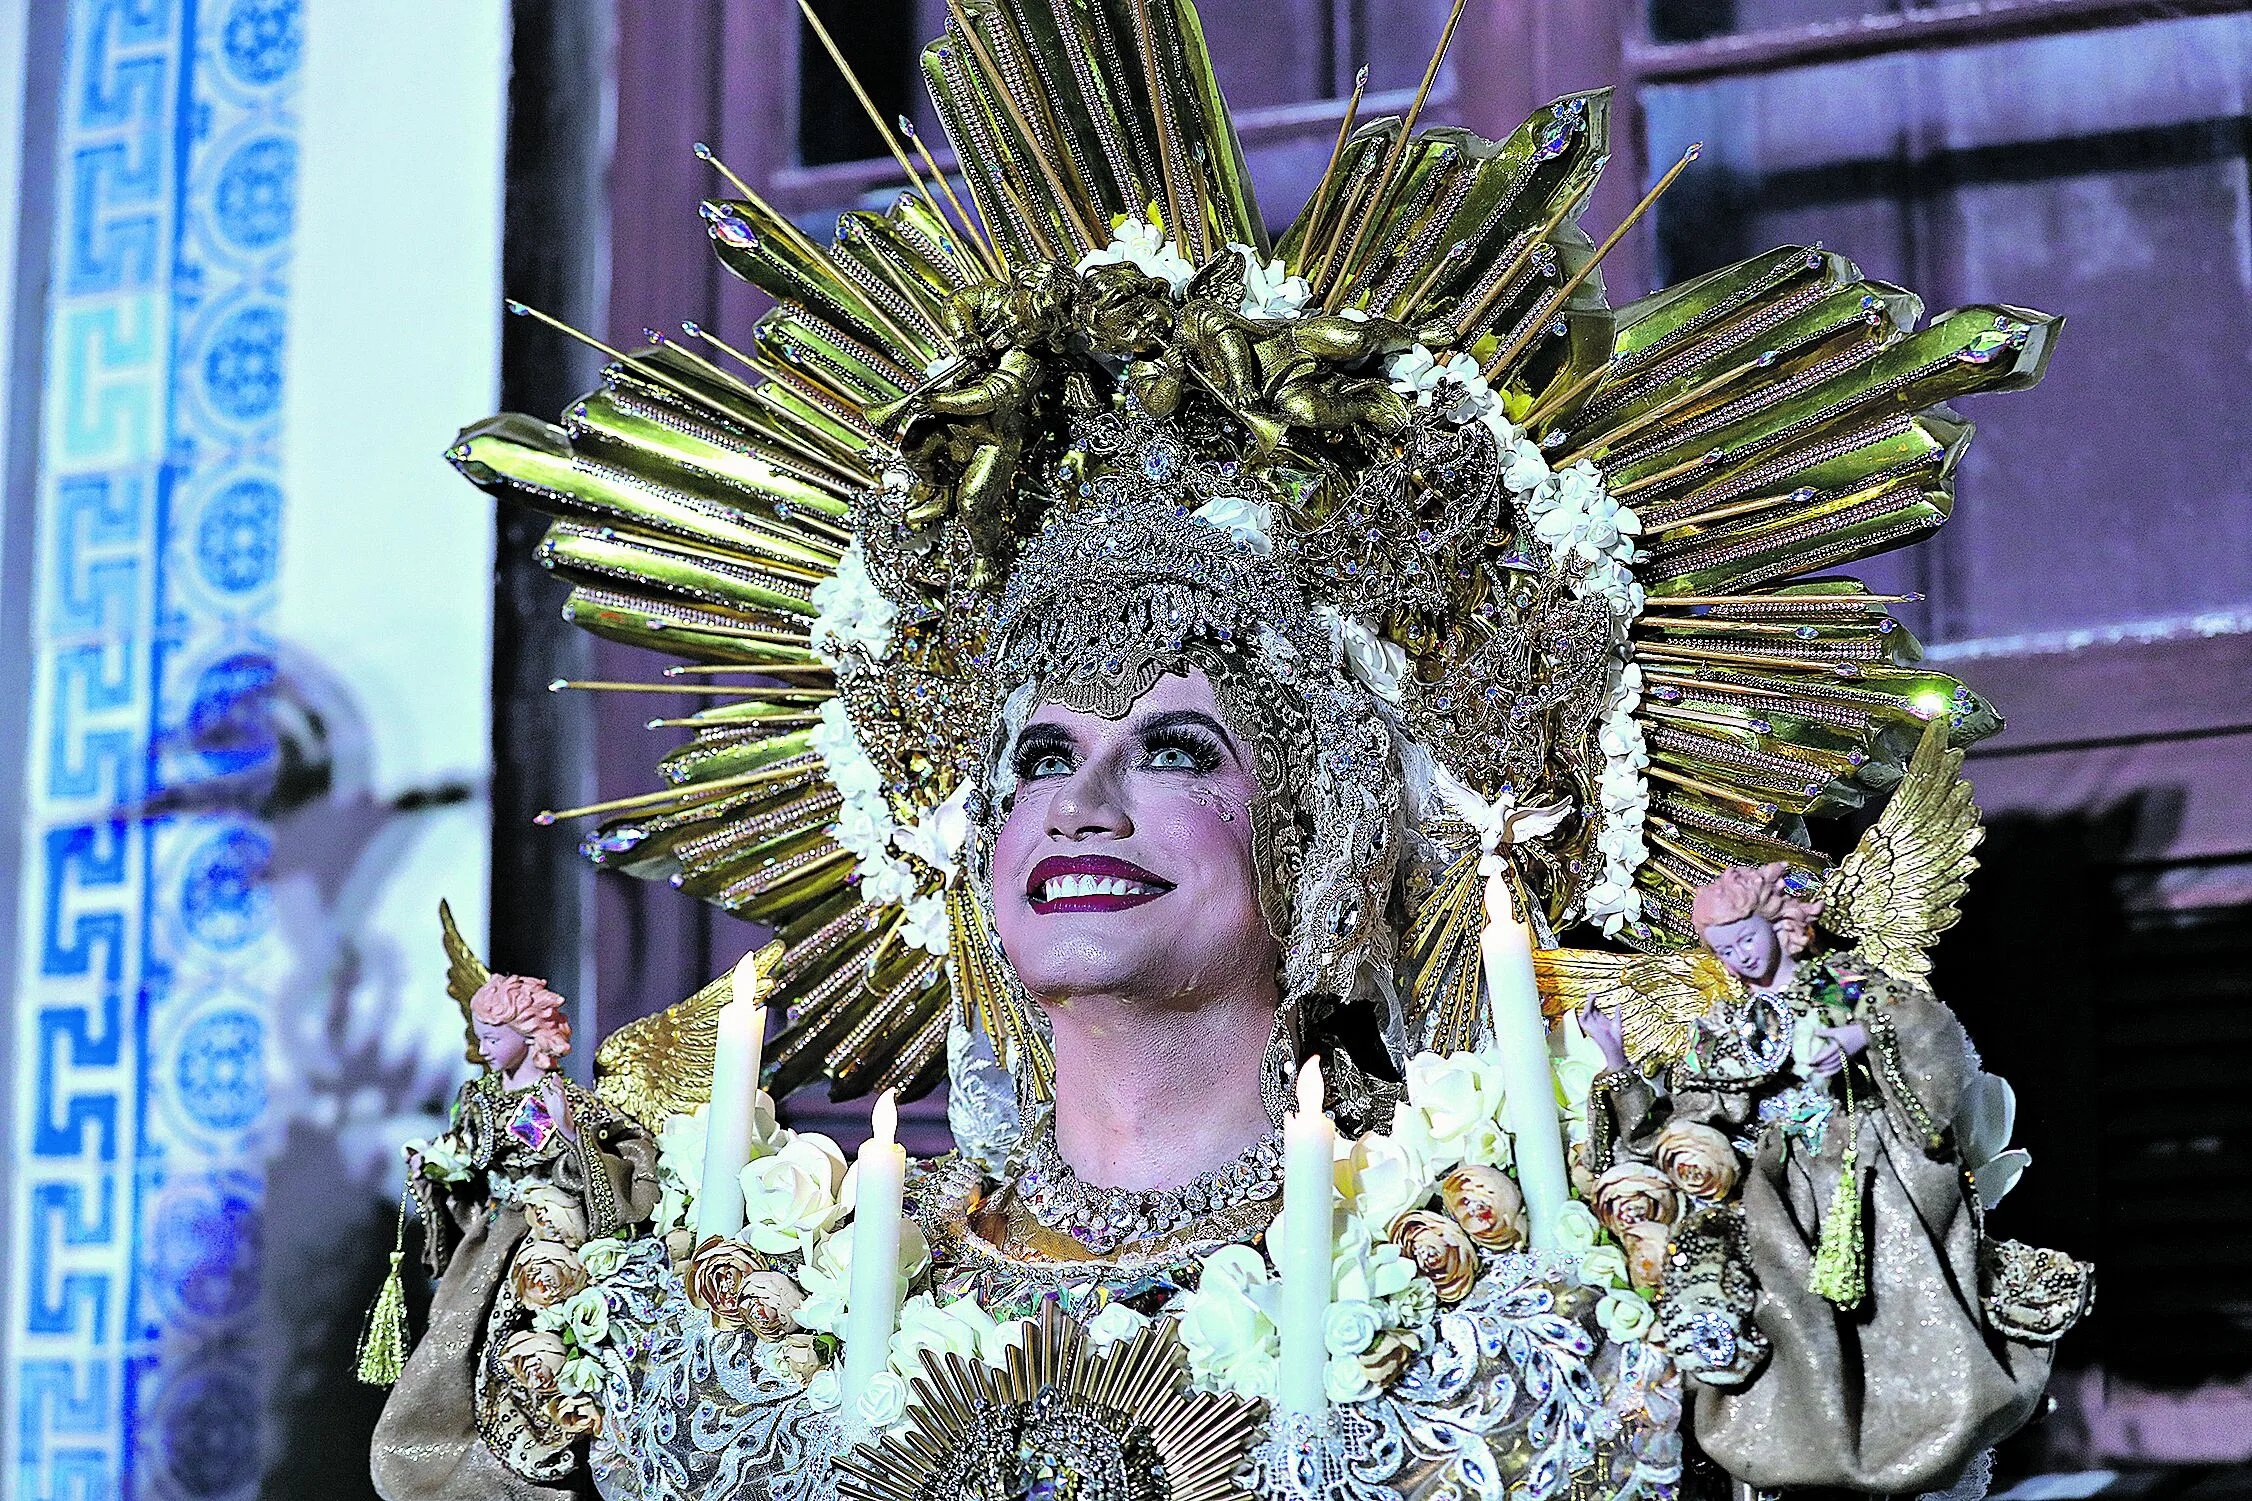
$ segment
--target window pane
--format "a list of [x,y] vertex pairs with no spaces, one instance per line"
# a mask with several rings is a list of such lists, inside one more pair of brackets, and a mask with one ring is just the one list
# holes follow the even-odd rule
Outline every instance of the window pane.
[[[922,89],[917,64],[922,43],[921,21],[912,6],[890,4],[841,6],[830,4],[823,20],[886,121],[906,112]],[[811,27],[800,21],[798,147],[800,162],[813,165],[888,156],[884,142]]]
[[1937,641],[2067,630],[2244,606],[2252,586],[2252,450],[2230,441],[2252,404],[2252,233],[2240,83],[2252,51],[2252,18],[2218,17],[1927,54],[1894,55],[1782,73],[1646,91],[1651,161],[1670,162],[1691,139],[1707,142],[1707,157],[1659,206],[1659,240],[1669,281],[1779,243],[1822,241],[1855,259],[1866,274],[1916,288],[1933,311],[1977,301],[2022,303],[2069,317],[2046,382],[2035,391],[1964,404],[1981,431],[1964,464],[1956,519],[1934,542],[1863,571],[1933,596],[1916,627]]

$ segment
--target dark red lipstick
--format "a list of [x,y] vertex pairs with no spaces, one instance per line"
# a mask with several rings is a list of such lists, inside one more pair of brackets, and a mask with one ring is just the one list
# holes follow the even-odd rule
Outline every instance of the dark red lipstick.
[[1050,856],[1036,863],[1025,884],[1028,903],[1036,914],[1121,911],[1153,901],[1173,889],[1171,883],[1132,862],[1108,855]]

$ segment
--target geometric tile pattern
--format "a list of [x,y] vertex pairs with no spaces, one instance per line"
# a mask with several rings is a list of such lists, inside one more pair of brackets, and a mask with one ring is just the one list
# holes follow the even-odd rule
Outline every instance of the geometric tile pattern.
[[269,1022],[280,965],[265,882],[271,833],[228,788],[257,780],[274,747],[262,706],[276,675],[269,624],[280,557],[280,433],[298,152],[293,96],[304,39],[299,0],[67,0],[38,496],[32,702],[5,713],[29,731],[18,959],[8,1056],[15,1070],[6,1254],[2,1492],[31,1501],[156,1497],[211,1501],[256,1489],[266,1382],[255,1361]]

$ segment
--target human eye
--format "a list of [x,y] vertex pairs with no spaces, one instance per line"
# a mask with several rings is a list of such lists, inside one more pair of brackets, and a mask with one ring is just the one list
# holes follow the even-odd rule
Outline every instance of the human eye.
[[1020,781],[1034,781],[1069,775],[1074,767],[1074,747],[1060,737],[1050,734],[1027,736],[1018,746],[1013,767]]
[[1173,726],[1152,732],[1145,740],[1145,763],[1150,769],[1208,774],[1222,765],[1224,749],[1206,733],[1183,726]]

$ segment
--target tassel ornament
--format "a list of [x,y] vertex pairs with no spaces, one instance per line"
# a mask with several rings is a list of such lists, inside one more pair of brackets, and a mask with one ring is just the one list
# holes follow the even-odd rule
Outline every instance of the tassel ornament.
[[1858,1120],[1855,1112],[1849,1072],[1846,1078],[1847,1140],[1842,1156],[1841,1174],[1828,1212],[1824,1218],[1809,1281],[1809,1290],[1846,1313],[1857,1309],[1868,1294],[1868,1266],[1862,1209],[1863,1194],[1858,1163]]
[[390,1387],[400,1379],[410,1343],[401,1270],[406,1206],[402,1201],[394,1249],[389,1255],[389,1268],[370,1311],[357,1348],[356,1374],[359,1381],[372,1386]]

